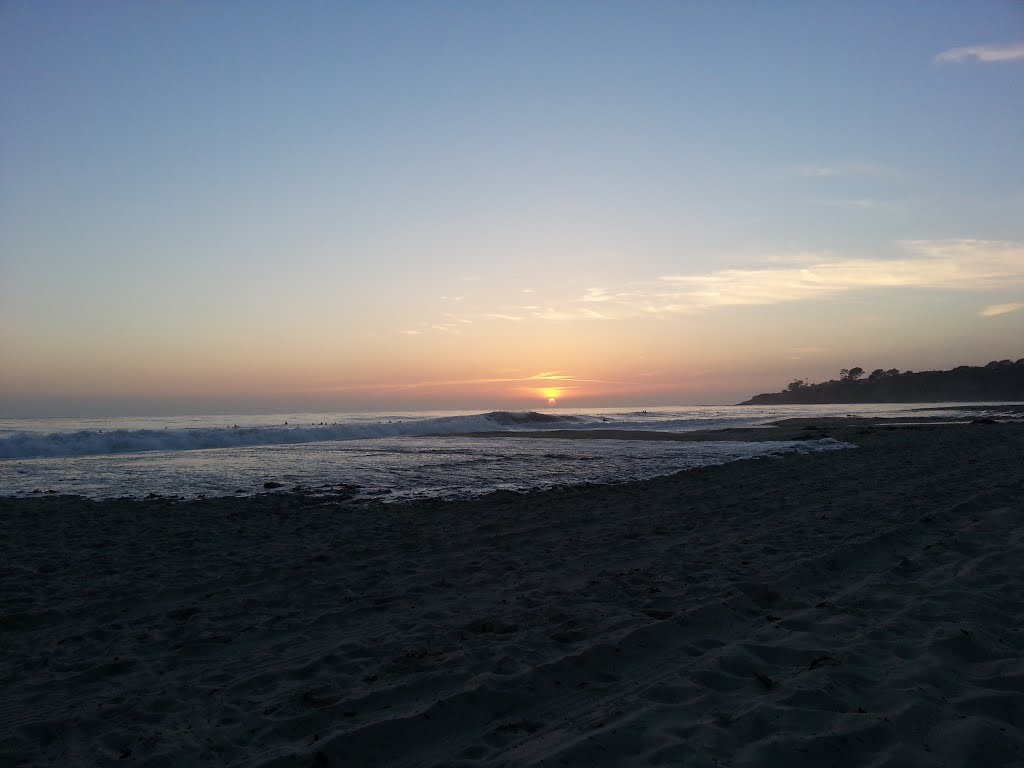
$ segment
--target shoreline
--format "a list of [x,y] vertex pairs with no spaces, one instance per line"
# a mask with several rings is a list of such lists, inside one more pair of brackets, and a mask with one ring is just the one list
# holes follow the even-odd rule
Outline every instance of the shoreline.
[[[841,417],[823,416],[784,418],[754,427],[732,427],[674,432],[649,430],[585,429],[556,429],[509,431],[493,431],[461,433],[462,437],[489,438],[571,439],[607,439],[686,442],[725,441],[753,442],[806,440],[830,437],[845,441],[878,429],[926,428],[971,425],[1000,425],[1017,423],[1017,418],[1006,422],[989,419],[977,419],[949,420],[943,417],[923,416],[889,417],[869,417],[851,416]],[[1019,411],[1011,411],[1014,418]]]
[[1024,424],[829,424],[817,419],[785,428],[853,442],[857,450],[743,460],[645,481],[384,505],[288,493],[236,498],[89,501],[80,497],[1,498],[5,536],[0,559],[0,624],[6,655],[0,667],[0,765],[210,764],[284,766],[381,765],[582,765],[736,764],[1016,765],[1024,758],[1024,635]]

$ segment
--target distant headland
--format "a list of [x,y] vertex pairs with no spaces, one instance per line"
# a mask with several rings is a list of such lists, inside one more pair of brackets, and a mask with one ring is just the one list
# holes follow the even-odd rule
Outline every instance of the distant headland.
[[1024,401],[1024,358],[1015,361],[1007,360],[993,361],[984,366],[962,366],[946,371],[928,371],[920,372],[876,369],[869,374],[859,367],[841,370],[839,379],[818,383],[807,383],[801,380],[792,381],[783,392],[757,394],[739,405],[932,402],[996,401]]

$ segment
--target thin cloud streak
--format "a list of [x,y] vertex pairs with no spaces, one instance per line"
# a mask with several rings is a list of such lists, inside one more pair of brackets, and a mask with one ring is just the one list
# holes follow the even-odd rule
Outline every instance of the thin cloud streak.
[[452,387],[494,384],[507,384],[552,383],[560,385],[568,383],[584,383],[617,384],[621,382],[607,380],[579,378],[559,371],[545,371],[530,376],[508,377],[495,377],[435,380],[424,380],[411,382],[351,384],[329,385],[307,388],[307,392],[384,392],[391,393],[441,387]]
[[810,163],[792,166],[787,169],[787,174],[805,178],[860,177],[898,177],[905,174],[902,170],[877,163],[863,162],[848,162],[846,163],[818,164]]
[[759,261],[764,266],[716,270],[705,274],[667,274],[652,280],[629,282],[616,287],[593,286],[561,306],[504,306],[501,311],[460,316],[458,322],[467,323],[473,320],[522,318],[546,321],[564,321],[593,319],[610,320],[637,317],[669,317],[698,314],[725,307],[764,306],[819,299],[844,292],[878,289],[986,290],[1024,283],[1024,242],[966,240],[918,240],[900,242],[905,255],[897,259],[850,258],[832,253],[799,252],[788,255],[773,254]]
[[962,63],[972,59],[984,63],[1019,61],[1024,59],[1024,42],[998,45],[987,45],[960,47],[947,50],[936,55],[934,60],[939,63]]
[[847,291],[880,288],[917,288],[971,290],[999,287],[1010,282],[1024,282],[1024,244],[969,240],[953,241],[912,241],[902,244],[910,255],[902,259],[884,260],[837,257],[826,253],[813,262],[803,253],[796,257],[793,265],[770,269],[731,269],[715,271],[705,275],[666,275],[655,282],[637,285],[631,294],[621,294],[620,307],[624,312],[663,315],[696,313],[719,307],[767,305],[814,299]]
[[1008,303],[988,306],[980,311],[979,315],[983,317],[991,317],[1005,314],[1024,309],[1024,302],[1018,302],[1014,303]]
[[847,209],[874,210],[885,211],[893,211],[897,207],[892,204],[884,202],[868,197],[854,199],[828,200],[820,202],[821,205],[828,207]]
[[492,319],[506,320],[514,322],[520,322],[525,318],[520,315],[516,315],[500,313],[487,313],[482,316],[484,317]]
[[886,288],[912,288],[974,290],[997,287],[1008,282],[1024,282],[1024,244],[969,240],[952,241],[909,241],[903,244],[909,255],[904,258],[888,260],[826,257],[812,264],[806,262],[790,268],[722,270],[699,276],[671,275],[660,279],[668,289],[657,295],[671,313],[679,308],[696,311],[725,306],[767,305],[819,298],[827,295],[861,289]]

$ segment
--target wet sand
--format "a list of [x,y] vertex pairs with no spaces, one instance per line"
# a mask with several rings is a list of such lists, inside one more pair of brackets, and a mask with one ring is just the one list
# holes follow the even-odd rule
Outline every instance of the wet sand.
[[668,432],[645,430],[595,429],[553,429],[465,433],[465,436],[484,438],[497,437],[506,438],[511,437],[561,439],[607,439],[690,442],[715,441],[781,441],[813,439],[830,436],[840,439],[859,434],[866,428],[892,428],[913,426],[960,425],[996,421],[990,416],[997,416],[1000,423],[1013,423],[1024,419],[1024,405],[1007,404],[996,406],[969,406],[942,408],[936,410],[979,411],[977,415],[954,419],[936,416],[866,417],[853,416],[841,417],[797,417],[768,422],[762,426]]
[[162,499],[97,502],[67,497],[0,500],[4,532],[0,549],[0,765],[545,766],[901,766],[1022,765],[1024,755],[1024,424],[891,425],[857,419],[783,424],[777,431],[852,441],[857,449],[736,462],[639,483],[393,505],[288,494],[184,502]]

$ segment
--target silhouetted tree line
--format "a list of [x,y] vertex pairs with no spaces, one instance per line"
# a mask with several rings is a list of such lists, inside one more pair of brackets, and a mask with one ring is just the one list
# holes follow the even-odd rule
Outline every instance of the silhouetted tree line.
[[787,404],[922,402],[990,401],[1024,401],[1024,358],[1015,361],[1007,360],[993,361],[982,367],[961,366],[948,371],[902,372],[897,369],[877,369],[866,375],[863,368],[857,367],[841,370],[839,378],[819,383],[807,383],[801,380],[792,381],[783,392],[758,394],[741,405]]

